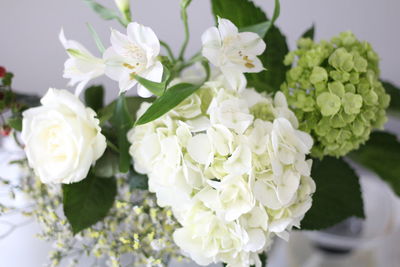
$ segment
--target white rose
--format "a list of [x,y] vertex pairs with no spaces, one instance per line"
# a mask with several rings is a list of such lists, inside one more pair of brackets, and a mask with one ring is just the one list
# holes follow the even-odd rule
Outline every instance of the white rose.
[[42,106],[29,109],[23,113],[23,128],[21,136],[24,143],[29,164],[40,178],[43,183],[72,183],[80,181],[86,177],[91,165],[102,156],[106,148],[106,139],[102,134],[96,114],[92,109],[86,108],[78,98],[66,90],[49,89],[47,93],[41,100]]

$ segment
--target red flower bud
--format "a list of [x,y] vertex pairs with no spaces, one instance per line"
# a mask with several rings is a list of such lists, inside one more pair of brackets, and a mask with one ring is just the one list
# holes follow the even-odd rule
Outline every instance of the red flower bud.
[[4,77],[6,73],[6,69],[4,67],[0,66],[0,78],[3,78]]
[[1,135],[6,137],[7,135],[8,137],[11,131],[11,127],[7,125],[5,125],[0,128],[0,133]]

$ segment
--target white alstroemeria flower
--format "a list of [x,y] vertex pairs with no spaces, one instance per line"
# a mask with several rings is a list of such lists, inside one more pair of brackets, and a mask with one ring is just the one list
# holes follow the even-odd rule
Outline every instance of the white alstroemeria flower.
[[[160,51],[160,43],[157,37],[151,28],[142,25],[135,22],[128,24],[127,31],[127,35],[121,33],[113,29],[110,38],[112,46],[107,49],[104,54],[103,57],[106,63],[105,74],[112,79],[118,81],[119,83],[120,92],[124,92],[130,89],[138,83],[134,76],[138,75],[149,80],[156,82],[161,82],[163,71],[163,67],[161,63],[157,58]],[[152,95],[146,88],[139,84],[138,87],[138,94],[143,97],[149,97]]]
[[263,53],[266,47],[265,42],[256,33],[248,32],[243,32],[239,33],[238,28],[230,21],[226,19],[220,18],[218,20],[218,27],[212,27],[206,30],[202,36],[203,49],[202,54],[214,65],[220,68],[232,88],[243,89],[239,84],[243,84],[243,80],[245,80],[243,73],[250,72],[259,72],[263,70],[263,65],[257,56]]
[[105,69],[105,65],[103,60],[94,56],[82,45],[78,42],[73,40],[67,40],[62,29],[59,35],[59,39],[62,44],[66,50],[70,58],[65,62],[64,67],[64,72],[63,77],[69,79],[70,79],[69,86],[73,86],[78,83],[78,85],[74,94],[79,95],[89,81],[104,74]]

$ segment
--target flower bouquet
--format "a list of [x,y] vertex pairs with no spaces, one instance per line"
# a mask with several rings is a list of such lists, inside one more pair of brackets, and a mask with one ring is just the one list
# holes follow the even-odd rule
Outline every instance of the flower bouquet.
[[[249,0],[212,0],[212,10],[217,22],[201,35],[202,50],[188,59],[185,53],[189,39],[188,14],[189,0],[181,0],[180,6],[185,38],[178,55],[174,55],[167,43],[158,39],[156,31],[132,20],[129,0],[115,0],[118,13],[92,0],[84,1],[104,19],[116,19],[125,27],[124,31],[111,30],[109,42],[105,46],[92,26],[88,27],[99,50],[96,57],[78,42],[67,39],[62,30],[59,38],[68,55],[63,74],[75,88],[75,92],[50,88],[42,99],[12,91],[12,73],[0,68],[1,86],[2,135],[12,134],[27,156],[16,162],[24,171],[19,181],[1,180],[11,193],[22,192],[30,197],[31,206],[21,207],[0,204],[1,216],[17,211],[37,219],[42,225],[40,237],[55,243],[48,266],[56,266],[67,259],[75,265],[83,255],[93,256],[94,267],[103,262],[110,266],[166,266],[171,259],[182,260],[188,258],[201,265],[220,262],[228,266],[266,266],[267,254],[276,238],[288,240],[292,229],[319,230],[334,225],[350,217],[364,218],[363,204],[358,177],[351,165],[360,164],[375,172],[399,194],[400,161],[400,144],[394,135],[383,131],[388,109],[395,114],[400,110],[400,92],[394,85],[380,80],[379,57],[368,42],[358,40],[352,32],[344,32],[328,41],[313,41],[314,27],[308,29],[298,41],[296,50],[289,52],[284,35],[274,24],[280,13],[279,0],[275,1],[274,13],[270,19]],[[103,75],[118,82],[119,92],[115,91],[116,100],[104,104],[104,88],[100,86],[87,87],[88,82]],[[130,97],[127,92],[135,88],[138,95]]]

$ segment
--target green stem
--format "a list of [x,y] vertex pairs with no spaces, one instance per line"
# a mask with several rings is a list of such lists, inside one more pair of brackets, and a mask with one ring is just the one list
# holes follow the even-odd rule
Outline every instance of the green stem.
[[170,47],[166,42],[160,40],[160,45],[164,47],[166,50],[172,62],[175,62],[175,58],[171,48]]
[[178,59],[182,61],[184,56],[184,54],[188,44],[190,36],[188,22],[187,11],[187,7],[190,5],[191,1],[192,0],[182,0],[181,3],[181,18],[183,22],[184,26],[185,36],[185,38],[180,51]]

